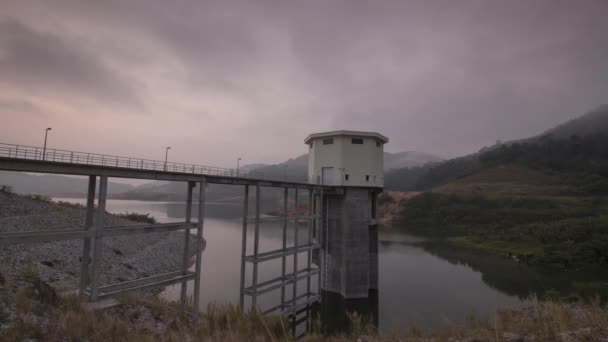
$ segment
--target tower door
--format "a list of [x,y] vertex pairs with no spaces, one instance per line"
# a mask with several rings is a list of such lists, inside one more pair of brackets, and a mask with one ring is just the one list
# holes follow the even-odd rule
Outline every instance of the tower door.
[[322,184],[325,185],[335,185],[334,180],[334,168],[332,167],[323,167],[322,170]]

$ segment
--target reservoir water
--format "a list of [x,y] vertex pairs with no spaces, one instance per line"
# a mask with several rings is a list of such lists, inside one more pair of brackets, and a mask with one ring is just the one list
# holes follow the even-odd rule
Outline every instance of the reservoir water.
[[[408,235],[392,233],[381,233],[379,244],[379,290],[370,299],[349,304],[339,303],[330,306],[337,310],[347,307],[370,312],[364,314],[376,316],[381,330],[388,331],[416,326],[429,328],[463,322],[472,315],[484,319],[492,319],[498,308],[522,306],[534,294],[549,289],[565,286],[564,275],[543,272],[504,258],[476,253],[422,240]],[[207,247],[203,254],[201,304],[203,310],[210,304],[238,303],[240,268],[240,257],[242,226],[239,216],[240,206],[236,205],[232,208],[228,205],[207,203],[204,230]],[[160,222],[183,221],[184,204],[173,202],[156,202],[121,200],[108,200],[107,211],[114,213],[134,212],[151,214]],[[281,229],[279,225],[265,224],[261,226],[260,251],[278,248],[281,243]],[[267,279],[280,272],[280,261],[274,264],[265,265],[260,269],[261,276]],[[162,296],[173,301],[179,297],[179,286],[166,288]],[[262,306],[274,299],[270,293],[268,298],[262,298]],[[59,199],[79,203],[84,203],[84,199]]]

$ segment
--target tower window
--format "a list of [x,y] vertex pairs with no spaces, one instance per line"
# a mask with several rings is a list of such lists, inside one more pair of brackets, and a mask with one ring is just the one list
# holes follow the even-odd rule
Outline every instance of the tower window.
[[376,141],[376,145],[377,147],[381,147],[382,145],[380,141]]
[[348,181],[349,179],[349,174],[345,174],[345,180]]
[[368,175],[365,176],[366,182],[369,182],[370,176]]
[[335,144],[334,143],[334,139],[332,138],[325,138],[327,139],[323,139],[323,145]]
[[351,144],[363,144],[363,139],[361,138],[352,138],[351,142],[353,143]]

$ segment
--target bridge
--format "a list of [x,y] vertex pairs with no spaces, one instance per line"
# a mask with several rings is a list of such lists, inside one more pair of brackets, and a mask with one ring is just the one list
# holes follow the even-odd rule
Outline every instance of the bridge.
[[[85,176],[89,178],[86,205],[86,218],[82,229],[0,233],[0,245],[17,244],[79,239],[83,241],[79,293],[81,300],[93,302],[125,292],[181,284],[180,302],[186,310],[188,282],[193,281],[193,315],[198,316],[201,289],[202,255],[205,243],[203,232],[205,216],[205,195],[207,183],[243,186],[242,234],[239,305],[245,309],[246,297],[252,308],[266,314],[279,313],[292,321],[292,334],[296,336],[296,326],[303,322],[310,323],[309,314],[313,303],[321,301],[321,290],[337,293],[346,298],[367,298],[370,290],[378,289],[377,220],[377,195],[382,192],[383,176],[383,145],[389,141],[386,137],[373,132],[335,131],[324,133],[311,134],[304,142],[309,145],[309,183],[273,179],[260,173],[206,166],[47,148],[0,143],[0,170]],[[114,284],[101,284],[99,271],[102,260],[101,243],[105,237],[171,231],[184,231],[183,258],[180,269],[139,279],[134,279]],[[107,194],[108,178],[126,178],[183,182],[186,195],[186,213],[184,222],[161,224],[143,224],[123,226],[107,226],[104,221]],[[260,228],[263,223],[272,220],[282,221],[282,247],[275,250],[261,251],[259,244]],[[283,188],[281,215],[261,218],[261,192],[263,188]],[[258,279],[258,269],[261,263],[281,259],[281,274],[271,279]],[[257,297],[280,290],[280,301],[271,307],[260,307]],[[307,202],[307,213],[298,214],[298,201],[303,197]],[[289,223],[294,231],[294,242],[288,246],[287,235]],[[196,234],[196,248],[192,252],[189,248],[192,229]],[[195,201],[198,206],[198,218],[193,222],[192,211]],[[246,241],[250,224],[254,230],[253,241]],[[295,195],[291,209],[288,198],[291,189]],[[190,257],[195,254],[194,272],[190,270]],[[305,254],[305,265],[298,265],[298,258]],[[299,242],[301,230],[305,228],[306,238]],[[250,197],[253,198],[253,216],[250,216]],[[194,190],[198,185],[198,199],[194,200]],[[251,274],[251,284],[246,284],[247,274]],[[289,262],[291,271],[287,272]]]
[[[245,306],[245,296],[251,297],[251,306],[267,314],[278,312],[296,319],[303,309],[310,309],[311,304],[320,300],[321,267],[313,265],[312,252],[321,248],[319,239],[314,234],[316,227],[321,227],[321,194],[336,191],[333,187],[283,180],[270,179],[259,173],[207,166],[166,162],[145,159],[0,143],[0,170],[84,176],[89,177],[86,206],[86,217],[83,229],[75,230],[60,230],[8,233],[0,233],[0,245],[44,242],[81,239],[83,243],[79,290],[81,300],[93,302],[129,291],[143,290],[177,284],[181,284],[180,302],[186,307],[188,281],[194,281],[192,308],[194,315],[198,315],[201,286],[202,257],[205,241],[203,237],[205,194],[206,184],[221,184],[244,186],[243,199],[240,301],[241,307]],[[170,231],[184,231],[183,263],[180,270],[114,284],[101,284],[99,270],[102,261],[101,244],[104,237]],[[125,178],[184,182],[187,195],[185,221],[165,224],[143,224],[123,226],[105,226],[103,214],[106,206],[108,178]],[[259,233],[261,224],[268,220],[281,220],[283,224],[282,248],[270,251],[259,251]],[[284,188],[283,206],[280,216],[267,218],[260,217],[261,190],[264,187]],[[282,272],[279,277],[262,281],[258,280],[258,264],[275,259],[282,259]],[[298,205],[298,191],[308,191],[308,213],[304,215],[289,214],[288,195],[290,189],[296,189],[294,208]],[[258,308],[257,296],[281,289],[281,302],[270,308]],[[196,246],[194,271],[189,270],[192,251],[188,250],[192,229],[196,232]],[[198,217],[196,223],[192,223],[193,189],[198,185]],[[254,224],[253,254],[246,255],[248,245],[247,234],[250,222]],[[293,246],[287,246],[287,232],[288,222],[294,222],[296,240]],[[298,229],[304,221],[308,226],[308,241],[298,241]],[[254,187],[254,217],[249,216],[250,187]],[[252,282],[249,286],[245,284],[245,275],[249,264],[252,269]],[[307,262],[304,268],[298,265],[298,256],[305,252]],[[317,292],[311,293],[311,282],[315,275],[318,281]],[[306,289],[302,294],[298,290],[298,281],[306,280]],[[293,273],[286,273],[288,257],[293,260]],[[292,293],[286,293],[287,285],[291,285]],[[99,180],[98,194],[95,186]],[[94,204],[97,197],[97,210]]]

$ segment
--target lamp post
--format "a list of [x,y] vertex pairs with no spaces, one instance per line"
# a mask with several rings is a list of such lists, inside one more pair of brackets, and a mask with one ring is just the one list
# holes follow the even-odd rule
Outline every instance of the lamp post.
[[240,156],[237,160],[237,162],[236,177],[238,177],[239,176],[240,162],[242,159]]
[[45,131],[45,135],[43,151],[42,159],[44,162],[45,158],[46,152],[47,141],[48,133],[51,129],[49,126]]
[[165,161],[164,166],[164,170],[166,173],[167,169],[168,153],[168,151],[172,148],[170,147],[166,147]]

